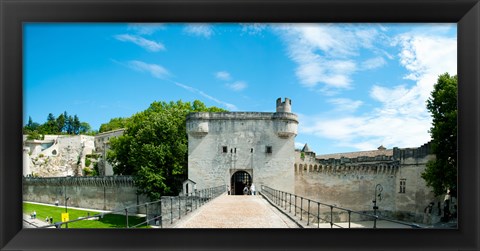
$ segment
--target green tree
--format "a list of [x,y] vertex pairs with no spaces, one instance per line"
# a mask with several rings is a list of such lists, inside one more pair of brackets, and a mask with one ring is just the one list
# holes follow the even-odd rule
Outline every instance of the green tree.
[[56,119],[57,128],[57,132],[60,133],[64,131],[65,125],[65,121],[66,119],[64,114],[60,114]]
[[27,135],[27,140],[39,140],[43,139],[43,136],[42,135],[38,133],[39,132],[35,130],[31,132]]
[[64,111],[63,115],[65,119],[64,127],[64,131],[68,134],[72,134],[73,128],[73,119],[71,115],[67,115],[69,114],[65,111]]
[[72,123],[72,134],[77,134],[77,136],[80,132],[80,128],[81,124],[79,117],[76,115],[74,115]]
[[38,130],[38,128],[40,125],[39,123],[33,122],[33,121],[30,115],[29,118],[28,123],[24,126],[23,131],[24,134],[29,134],[33,132]]
[[432,151],[436,155],[436,159],[427,163],[426,169],[422,176],[428,186],[432,188],[435,195],[440,195],[445,193],[449,188],[455,197],[457,186],[457,84],[458,80],[457,76],[451,76],[447,73],[439,76],[430,97],[427,101],[427,108],[432,115],[432,125],[430,132],[432,139]]
[[157,200],[163,195],[176,195],[180,191],[181,183],[186,177],[188,153],[188,146],[186,128],[186,114],[193,112],[218,112],[226,110],[215,107],[207,108],[201,101],[195,101],[193,105],[189,102],[176,101],[178,102],[153,102],[147,110],[136,114],[127,120],[124,135],[110,139],[111,150],[107,154],[107,159],[113,166],[115,174],[133,175],[140,193],[145,194],[152,200]]
[[51,113],[49,113],[47,117],[47,121],[43,126],[42,128],[43,134],[55,134],[57,133],[56,128],[56,124],[54,115]]
[[80,134],[86,134],[91,132],[91,127],[89,123],[85,122],[80,122],[79,131]]
[[107,123],[101,124],[99,131],[100,133],[117,129],[125,128],[126,124],[128,119],[127,118],[117,117],[118,118],[113,118]]

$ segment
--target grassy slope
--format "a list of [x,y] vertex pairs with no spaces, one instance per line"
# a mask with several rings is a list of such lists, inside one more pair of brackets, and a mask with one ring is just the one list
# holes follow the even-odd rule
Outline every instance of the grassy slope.
[[[126,219],[124,215],[109,214],[105,214],[104,217],[98,220],[82,220],[77,222],[69,223],[68,226],[70,228],[125,228],[126,224]],[[47,217],[53,217],[54,222],[61,222],[61,214],[65,212],[65,207],[59,206],[50,206],[27,203],[23,203],[23,213],[30,215],[34,211],[36,211],[37,219],[43,220]],[[90,216],[99,214],[99,212],[80,210],[68,208],[69,218],[71,220],[77,219],[80,217],[86,217],[90,212]],[[130,228],[131,227],[138,224],[144,221],[144,218],[133,216],[129,216],[128,219]],[[146,225],[141,225],[144,227]]]

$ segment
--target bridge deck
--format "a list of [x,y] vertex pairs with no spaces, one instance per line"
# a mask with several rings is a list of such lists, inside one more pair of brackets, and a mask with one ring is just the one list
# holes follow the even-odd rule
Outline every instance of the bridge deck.
[[244,195],[234,196],[223,194],[200,208],[187,217],[183,219],[174,226],[177,228],[298,228],[298,225],[270,204],[261,196],[254,196]]

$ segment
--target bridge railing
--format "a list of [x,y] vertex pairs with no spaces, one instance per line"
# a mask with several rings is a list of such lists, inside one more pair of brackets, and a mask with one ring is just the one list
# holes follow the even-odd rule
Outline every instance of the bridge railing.
[[[142,204],[129,206],[118,210],[90,215],[76,219],[62,222],[57,222],[40,227],[38,228],[51,228],[52,226],[58,228],[68,228],[68,224],[73,224],[80,221],[92,219],[102,220],[107,215],[120,215],[125,216],[124,225],[125,228],[134,228],[150,226],[160,227],[160,228],[172,226],[176,222],[186,215],[192,212],[211,200],[226,192],[226,187],[223,185],[219,186],[195,191],[186,195],[176,196],[162,196],[159,200]],[[137,214],[131,212],[138,212],[143,210],[144,214]],[[132,217],[137,219],[133,222]]]
[[306,221],[306,226],[314,226],[315,222],[318,228],[320,228],[320,223],[329,223],[331,228],[337,227],[340,228],[352,228],[352,222],[363,221],[373,221],[373,228],[377,228],[378,221],[384,221],[398,224],[412,228],[421,228],[419,225],[395,220],[375,215],[349,209],[330,204],[323,203],[306,198],[301,196],[278,190],[265,186],[261,186],[261,193],[280,208],[286,212],[300,219],[300,221]]

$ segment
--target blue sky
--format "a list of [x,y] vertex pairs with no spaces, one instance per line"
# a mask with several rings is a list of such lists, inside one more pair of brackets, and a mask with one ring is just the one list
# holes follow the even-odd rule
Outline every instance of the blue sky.
[[35,122],[44,123],[49,112],[57,116],[65,111],[72,115],[76,114],[95,129],[115,117],[128,117],[147,108],[152,101],[201,100],[208,106],[215,106],[234,111],[251,111],[274,112],[276,99],[288,97],[292,100],[292,112],[298,114],[300,122],[295,147],[300,147],[307,143],[318,154],[322,154],[376,149],[380,145],[387,147],[417,147],[431,139],[428,132],[432,121],[425,105],[438,75],[447,72],[454,76],[457,72],[457,24],[204,24],[64,24],[32,23],[24,25],[24,123],[30,115]]

